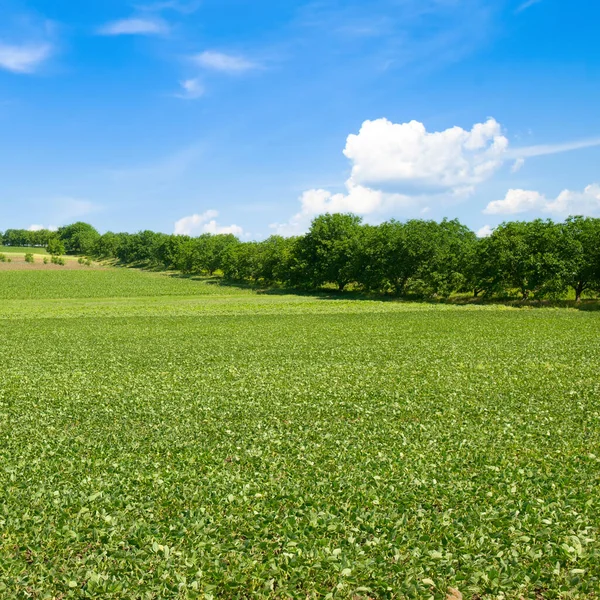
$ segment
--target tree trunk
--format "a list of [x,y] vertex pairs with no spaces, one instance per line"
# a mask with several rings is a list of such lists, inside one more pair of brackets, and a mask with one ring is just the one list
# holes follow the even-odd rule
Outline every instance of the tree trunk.
[[401,280],[397,281],[396,280],[395,289],[396,296],[401,296],[403,293],[406,285],[407,279],[408,278],[402,278]]
[[576,299],[576,303],[579,303],[581,300],[582,293],[586,285],[582,282],[578,282],[577,286],[575,287]]

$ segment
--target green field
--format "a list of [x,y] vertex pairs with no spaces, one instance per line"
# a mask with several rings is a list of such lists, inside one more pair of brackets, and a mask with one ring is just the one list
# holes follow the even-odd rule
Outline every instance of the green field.
[[0,245],[0,253],[9,254],[24,254],[28,253],[46,255],[48,254],[46,248],[42,247],[28,247],[6,246]]
[[448,587],[458,588],[465,598],[598,598],[600,584],[600,313],[563,309],[526,309],[330,299],[318,296],[264,295],[206,282],[127,270],[13,271],[0,273],[0,598],[353,598],[445,598]]

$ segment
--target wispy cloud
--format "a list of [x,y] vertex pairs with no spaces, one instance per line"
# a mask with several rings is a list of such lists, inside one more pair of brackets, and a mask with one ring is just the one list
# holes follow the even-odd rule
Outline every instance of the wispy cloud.
[[57,221],[63,223],[84,217],[90,214],[100,211],[102,207],[95,203],[88,200],[69,197],[56,198],[53,203],[55,208],[56,218]]
[[514,163],[511,168],[511,172],[513,173],[517,173],[518,172],[522,169],[525,164],[525,159],[521,157],[521,158],[516,159]]
[[561,153],[581,149],[600,146],[600,137],[591,138],[556,144],[545,144],[511,149],[508,153],[508,158],[521,159]]
[[52,45],[48,43],[36,44],[13,45],[0,43],[0,68],[16,73],[26,74],[30,74],[36,71],[51,55],[53,51]]
[[357,23],[342,24],[334,30],[335,33],[352,38],[372,38],[383,37],[390,34],[391,26],[387,20],[381,20],[373,23],[361,21],[363,22]]
[[161,2],[157,2],[149,4],[139,5],[136,8],[141,11],[146,12],[159,12],[167,10],[171,10],[183,14],[191,14],[197,11],[201,5],[201,0],[193,0],[188,2],[176,0],[166,0]]
[[108,23],[100,28],[97,32],[101,35],[109,36],[130,35],[159,35],[168,33],[169,29],[168,24],[159,19],[141,18],[129,18]]
[[[355,73],[361,70],[403,70],[406,76],[408,70],[423,73],[462,59],[484,44],[489,44],[494,32],[501,3],[481,0],[372,0],[365,2],[351,0],[343,2],[315,0],[303,4],[298,11],[295,23],[299,29],[312,37],[319,35],[317,42],[323,55],[332,50],[331,42],[335,42],[334,51],[348,53],[348,64]],[[357,53],[357,43],[363,44]]]
[[526,1],[519,5],[517,8],[515,12],[518,13],[522,12],[535,5],[539,3],[543,0],[526,0]]
[[127,168],[110,170],[109,175],[113,180],[121,185],[131,183],[137,186],[142,186],[149,185],[154,187],[158,185],[176,180],[184,175],[199,159],[202,153],[203,147],[199,144],[195,144],[184,148],[170,155],[146,165],[138,166]]
[[259,64],[239,55],[228,54],[216,51],[205,51],[193,57],[193,61],[200,66],[207,69],[232,74],[239,74],[260,68]]
[[175,97],[186,100],[192,100],[197,99],[203,96],[205,92],[205,90],[200,80],[196,78],[197,79],[189,79],[180,81],[180,85],[183,90],[175,95]]

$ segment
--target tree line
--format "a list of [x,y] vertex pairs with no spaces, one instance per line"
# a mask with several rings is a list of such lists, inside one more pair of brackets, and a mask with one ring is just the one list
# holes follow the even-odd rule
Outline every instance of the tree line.
[[471,293],[475,296],[507,296],[518,294],[522,299],[563,297],[572,289],[578,302],[584,294],[600,294],[600,219],[576,216],[559,223],[547,220],[505,222],[496,228],[489,237],[481,238],[457,220],[434,221],[430,220],[388,221],[378,225],[363,224],[360,218],[351,214],[327,214],[315,218],[307,234],[295,237],[272,236],[263,241],[241,241],[232,234],[206,234],[196,237],[142,231],[134,234],[108,232],[101,235],[89,224],[77,223],[52,231],[7,230],[2,237],[3,244],[17,246],[45,246],[51,254],[79,254],[101,259],[114,259],[125,265],[145,265],[180,271],[185,274],[213,275],[219,272],[226,280],[256,283],[268,286],[281,285],[307,290],[333,286],[342,291],[351,287],[368,292],[401,296],[447,297],[454,293]]

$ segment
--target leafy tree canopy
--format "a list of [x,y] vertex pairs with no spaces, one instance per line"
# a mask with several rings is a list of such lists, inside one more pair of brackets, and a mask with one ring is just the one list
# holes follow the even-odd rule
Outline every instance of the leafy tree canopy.
[[99,233],[92,225],[82,222],[76,222],[76,223],[59,228],[58,235],[65,245],[66,253],[71,254],[92,254],[96,243],[100,237]]

